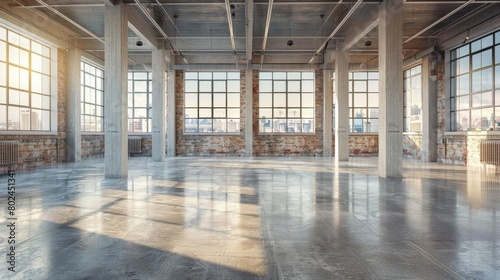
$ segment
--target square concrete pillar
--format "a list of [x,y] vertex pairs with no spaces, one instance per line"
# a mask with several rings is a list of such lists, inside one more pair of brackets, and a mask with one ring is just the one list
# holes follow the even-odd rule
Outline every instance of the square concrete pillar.
[[379,130],[379,176],[385,178],[402,178],[402,163],[403,137],[402,133],[403,119],[403,51],[402,47],[403,39],[402,35],[403,15],[403,0],[385,0],[380,4],[379,23],[379,69],[380,73],[379,94],[379,118],[380,123]]
[[66,106],[67,118],[67,162],[77,162],[81,160],[81,52],[77,49],[72,49],[68,52],[67,73],[67,102]]
[[166,64],[166,52],[163,48],[158,50],[153,50],[152,55],[152,155],[153,161],[165,161],[166,145],[166,73],[167,69]]
[[335,112],[335,161],[347,161],[349,158],[349,105],[348,99],[349,95],[348,89],[349,77],[348,53],[343,50],[344,44],[339,42],[336,47],[335,62],[335,105],[336,103]]
[[324,112],[323,119],[323,157],[332,157],[332,151],[331,147],[332,147],[333,111],[333,89],[332,74],[332,70],[324,69],[323,72],[324,81],[323,90],[323,97],[324,101],[323,108],[324,106],[323,114]]
[[176,115],[175,92],[175,71],[171,69],[170,61],[169,66],[167,84],[167,157],[175,157],[176,153]]
[[253,86],[252,82],[253,78],[253,69],[247,69],[245,75],[245,108],[244,112],[245,116],[245,152],[246,156],[251,157],[253,154]]
[[425,162],[437,162],[437,96],[436,69],[437,63],[435,57],[432,55],[422,58],[422,135],[422,147],[421,160]]
[[114,5],[107,4],[105,7],[105,76],[104,114],[105,138],[105,178],[125,178],[128,174],[128,142],[127,137],[128,133],[127,124],[128,118],[127,114],[128,100],[127,80],[128,46],[128,26],[125,5],[122,3]]

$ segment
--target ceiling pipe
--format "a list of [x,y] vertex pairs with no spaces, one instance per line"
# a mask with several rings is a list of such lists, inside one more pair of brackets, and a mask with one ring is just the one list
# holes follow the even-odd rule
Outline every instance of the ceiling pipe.
[[246,51],[247,67],[251,66],[253,55],[253,22],[254,24],[253,16],[253,12],[254,8],[253,4],[253,0],[246,0],[246,10],[245,8],[246,14]]
[[312,57],[309,63],[313,63],[312,62],[317,55],[322,52],[324,48],[328,45],[328,43],[342,27],[345,23],[359,6],[362,2],[362,0],[358,0],[343,19],[342,20],[333,31],[331,34],[327,39],[316,52]]
[[334,13],[337,9],[337,8],[341,6],[338,6],[343,3],[343,0],[339,0],[339,1],[332,10],[328,16],[324,19],[321,27],[317,32],[315,35],[316,36],[321,32],[323,28],[330,18]]
[[407,43],[420,35],[428,30],[446,19],[459,11],[475,1],[476,0],[469,0],[454,10],[438,20],[433,23],[420,31],[403,42],[403,43]]
[[269,0],[267,16],[266,21],[265,31],[263,41],[263,43],[261,55],[260,68],[262,68],[263,63],[264,59],[269,31],[270,24],[273,6],[273,0]]
[[161,12],[164,16],[168,18],[171,23],[177,31],[177,32],[182,38],[182,35],[180,31],[176,25],[176,24],[172,18],[170,16],[161,3],[157,0],[156,1],[156,2],[158,5]]
[[138,0],[134,0],[137,5],[144,14],[155,27],[165,39],[169,42],[173,49],[179,53],[183,59],[184,62],[188,64],[188,62],[181,52],[172,42],[165,32],[154,19],[143,4]]
[[44,7],[48,9],[52,12],[56,14],[73,25],[86,33],[98,41],[104,44],[104,40],[79,24],[72,20],[68,17],[49,5],[44,2],[45,1],[39,0],[35,0]]
[[226,13],[227,15],[228,22],[230,34],[231,43],[233,52],[235,57],[234,57],[236,65],[238,65],[238,60],[236,54],[236,47],[234,35],[233,22],[232,20],[231,9],[230,5],[229,0],[225,0]]

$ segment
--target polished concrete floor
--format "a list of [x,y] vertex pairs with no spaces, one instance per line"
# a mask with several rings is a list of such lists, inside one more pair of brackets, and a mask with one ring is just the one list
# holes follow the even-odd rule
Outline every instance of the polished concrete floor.
[[[468,169],[464,167],[404,161],[405,179],[388,180],[377,177],[377,158],[351,158],[349,162],[337,165],[331,160],[318,158],[173,158],[161,163],[153,162],[148,158],[132,158],[129,162],[129,179],[103,179],[103,162],[96,160],[16,173],[16,272],[7,271],[8,265],[4,260],[0,266],[0,279],[316,279],[500,279],[500,174],[490,169]],[[0,176],[0,252],[4,257],[8,252],[7,176]]]

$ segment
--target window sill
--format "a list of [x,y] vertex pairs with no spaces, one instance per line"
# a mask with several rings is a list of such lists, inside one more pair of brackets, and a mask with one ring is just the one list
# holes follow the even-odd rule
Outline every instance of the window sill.
[[58,132],[43,131],[0,131],[0,136],[4,136],[2,135],[9,136],[21,135],[24,136],[57,136],[58,134]]
[[469,131],[447,132],[444,133],[444,136],[477,136],[500,135],[500,130],[495,130],[497,131],[491,130],[487,131]]
[[299,132],[259,132],[258,135],[265,136],[314,136],[317,134],[314,132],[301,133]]
[[[379,135],[378,131],[377,133],[371,132],[348,132],[349,136],[377,136]],[[335,132],[334,133],[335,135]]]
[[225,136],[241,136],[241,133],[183,133],[184,136],[218,136],[216,137]]

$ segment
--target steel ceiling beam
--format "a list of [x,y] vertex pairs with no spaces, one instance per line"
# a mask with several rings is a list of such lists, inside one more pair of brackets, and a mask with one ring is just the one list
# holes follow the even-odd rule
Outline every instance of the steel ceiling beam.
[[230,38],[233,52],[235,56],[234,58],[235,60],[236,65],[238,65],[238,61],[236,55],[236,47],[234,33],[232,18],[230,5],[229,0],[225,0],[225,5],[227,17],[229,28],[230,34]]
[[68,17],[49,5],[44,2],[45,1],[39,0],[35,0],[44,7],[48,9],[76,27],[83,31],[95,39],[104,44],[104,40],[99,37],[92,32],[85,28]]
[[247,65],[250,65],[252,61],[253,53],[253,21],[254,23],[253,14],[253,0],[246,0],[246,10],[245,8],[246,14],[246,53]]
[[266,47],[269,31],[270,24],[273,6],[273,0],[269,0],[268,9],[267,13],[265,30],[264,34],[263,43],[261,54],[261,59],[260,64],[261,68],[263,63]]
[[313,63],[312,62],[317,55],[322,52],[325,47],[326,47],[330,39],[335,36],[335,35],[342,27],[345,23],[350,17],[358,7],[359,7],[363,0],[358,0],[342,20],[333,31],[329,37],[327,39],[316,52],[312,57],[309,63]]
[[430,25],[418,32],[414,35],[409,38],[402,43],[407,43],[420,35],[438,24],[451,16],[456,13],[470,4],[475,2],[475,0],[469,0],[451,12],[434,22]]

